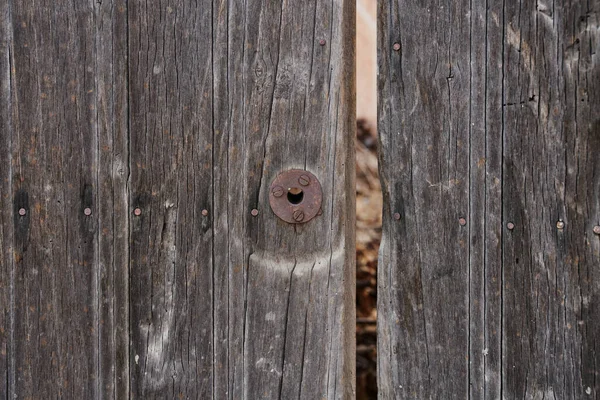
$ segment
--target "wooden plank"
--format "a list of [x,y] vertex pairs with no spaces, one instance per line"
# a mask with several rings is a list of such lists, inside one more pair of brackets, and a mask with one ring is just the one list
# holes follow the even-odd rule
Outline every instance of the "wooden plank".
[[98,397],[104,399],[116,398],[121,399],[129,398],[129,220],[131,213],[129,195],[127,188],[129,173],[129,147],[127,37],[127,0],[96,2],[96,89],[98,158],[97,172],[98,204],[97,208],[98,220],[98,329],[100,354],[99,358]]
[[11,374],[12,370],[11,365],[12,359],[11,311],[12,303],[11,299],[12,289],[13,257],[12,246],[14,234],[14,220],[15,216],[13,206],[11,184],[12,167],[11,152],[12,141],[10,104],[11,98],[11,57],[9,44],[11,39],[11,21],[8,3],[3,1],[0,5],[0,166],[0,302],[0,398],[8,400],[14,378]]
[[469,280],[470,284],[469,299],[470,306],[469,323],[470,327],[469,344],[469,388],[471,398],[501,398],[502,292],[502,158],[502,112],[498,112],[502,107],[502,61],[500,56],[503,48],[503,31],[496,26],[496,15],[501,15],[503,5],[498,2],[487,4],[473,1],[471,11],[469,40],[471,49],[470,56],[470,108],[469,123],[470,180],[469,185],[470,209],[469,227],[470,233],[470,267]]
[[504,149],[503,212],[506,220],[514,223],[515,229],[505,235],[503,250],[504,311],[503,386],[507,397],[595,398],[600,394],[599,369],[600,356],[595,351],[598,342],[600,311],[599,237],[592,232],[600,217],[600,163],[598,155],[600,150],[600,66],[598,62],[600,17],[597,2],[576,1],[560,6],[507,3],[503,14],[505,41],[503,56],[504,74]]
[[[597,11],[586,2],[573,2],[567,5],[524,4],[514,1],[487,5],[464,1],[444,5],[395,1],[379,4],[379,97],[382,185],[385,198],[383,236],[378,273],[379,361],[379,389],[381,398],[435,398],[439,397],[508,398],[593,398],[598,391],[598,357],[593,343],[599,332],[598,284],[599,237],[592,232],[600,217],[598,138],[600,67],[597,62],[599,21]],[[464,216],[462,228],[455,223]]]
[[[290,3],[253,0],[248,2],[189,2],[149,7],[139,1],[129,2],[129,85],[131,141],[131,208],[139,207],[141,215],[132,217],[131,234],[131,388],[133,397],[248,398],[349,398],[354,392],[354,191],[353,186],[354,78],[354,4],[349,1]],[[290,225],[279,220],[268,207],[268,186],[278,173],[289,168],[307,168],[319,178],[324,190],[323,215],[304,225]]]
[[[470,235],[468,221],[470,214],[469,102],[470,88],[469,41],[470,23],[466,15],[469,1],[454,2],[443,9],[432,2],[391,1],[379,3],[379,60],[379,118],[381,178],[384,198],[383,231],[378,272],[378,390],[382,398],[437,398],[443,393],[448,398],[465,398],[468,394],[469,360],[469,276]],[[459,221],[462,217],[466,223],[463,227]]]
[[8,31],[8,52],[10,89],[3,91],[4,104],[10,109],[8,137],[10,153],[7,175],[10,183],[11,213],[14,219],[11,247],[12,260],[6,270],[10,269],[11,291],[10,357],[7,383],[9,397],[97,398],[98,357],[97,270],[97,221],[95,217],[84,215],[84,208],[95,208],[97,196],[96,176],[97,154],[95,87],[95,42],[93,2],[72,1],[48,5],[32,4],[26,1],[14,1],[3,15],[8,22],[4,32]]
[[[129,187],[131,226],[130,270],[131,332],[130,364],[131,396],[135,398],[212,398],[213,374],[212,370],[214,341],[211,330],[213,315],[212,301],[213,235],[211,224],[213,190],[212,185],[212,84],[211,43],[212,39],[211,2],[181,1],[168,4],[152,4],[142,1],[128,2],[128,36],[130,128],[130,162],[131,174]],[[202,214],[202,209],[211,210],[208,216]],[[134,209],[140,209],[140,216],[134,215]]]

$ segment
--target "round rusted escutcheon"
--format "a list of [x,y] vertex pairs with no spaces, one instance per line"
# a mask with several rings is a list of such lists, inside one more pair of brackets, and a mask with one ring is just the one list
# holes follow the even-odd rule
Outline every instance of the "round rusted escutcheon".
[[317,178],[311,173],[305,170],[293,169],[279,174],[271,184],[269,191],[269,199],[270,205],[273,211],[278,217],[287,222],[294,224],[307,222],[317,216],[321,207],[322,199],[322,190],[321,185]]

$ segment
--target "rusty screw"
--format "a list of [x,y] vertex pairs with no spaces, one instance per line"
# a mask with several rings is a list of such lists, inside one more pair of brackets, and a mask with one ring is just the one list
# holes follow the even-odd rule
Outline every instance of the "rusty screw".
[[295,210],[293,213],[293,219],[297,222],[299,222],[303,220],[304,218],[304,212],[301,210]]
[[25,208],[20,208],[18,212],[20,216],[24,216],[26,215],[26,211]]
[[401,47],[400,43],[394,43],[393,48],[394,51],[399,51]]
[[467,223],[465,218],[461,218],[459,219],[459,223],[461,226],[465,226],[466,224]]
[[303,186],[308,186],[310,183],[310,179],[308,175],[301,175],[298,180],[299,183]]
[[135,208],[134,213],[135,216],[140,216],[142,213],[141,209],[139,208]]
[[507,224],[507,228],[512,231],[513,230],[515,226],[514,223],[510,222],[508,223]]
[[561,220],[559,220],[556,225],[557,228],[561,230],[564,229],[565,225],[565,223]]
[[323,46],[326,44],[326,40],[325,39],[321,39],[319,42],[320,45]]
[[252,209],[251,211],[251,215],[255,217],[259,214],[258,210],[256,209]]
[[595,227],[594,225],[593,231],[595,234],[600,235],[600,225],[596,225]]
[[207,216],[208,215],[208,211],[207,209],[203,209],[201,212],[203,216]]
[[395,220],[400,220],[401,216],[400,213],[396,212],[393,216]]
[[281,186],[275,186],[272,190],[272,194],[276,197],[280,197],[283,195],[284,191],[283,187]]
[[91,208],[86,208],[84,210],[84,214],[87,216],[89,216],[93,213],[92,212]]

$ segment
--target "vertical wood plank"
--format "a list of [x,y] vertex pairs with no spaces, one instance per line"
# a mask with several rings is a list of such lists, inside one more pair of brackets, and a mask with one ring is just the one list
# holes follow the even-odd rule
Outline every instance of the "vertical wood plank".
[[[379,272],[379,381],[381,398],[473,397],[478,398],[593,398],[598,391],[598,362],[593,343],[599,332],[598,279],[599,236],[592,232],[599,220],[599,97],[600,67],[597,61],[599,20],[595,4],[577,1],[564,4],[505,2],[500,3],[452,2],[442,5],[401,2],[379,3],[379,88],[382,184],[385,200],[383,236]],[[465,216],[459,231],[451,223],[459,211]],[[454,179],[441,186],[439,175]],[[454,160],[468,160],[467,167]]]
[[379,394],[384,399],[409,398],[435,398],[443,394],[448,398],[466,398],[469,390],[470,291],[470,217],[476,215],[471,209],[470,186],[470,109],[468,100],[471,89],[468,1],[451,2],[441,7],[435,2],[392,1],[379,3],[379,118],[381,178],[384,199],[383,230],[378,271],[378,344]]
[[[246,81],[244,104],[251,105],[245,121],[246,142],[253,144],[244,148],[247,195],[247,206],[241,212],[247,219],[249,208],[259,209],[258,216],[247,221],[247,228],[251,238],[247,274],[244,350],[244,390],[246,398],[352,398],[354,391],[354,156],[353,150],[354,116],[354,3],[349,1],[313,1],[304,3],[251,1],[247,10],[248,28],[246,38],[248,45],[244,63],[251,76]],[[268,208],[268,187],[278,173],[293,168],[307,169],[315,174],[323,187],[323,215],[305,224],[295,226],[282,222]]]
[[[129,184],[131,232],[130,264],[131,338],[130,360],[131,396],[137,398],[212,398],[213,373],[212,296],[213,277],[212,186],[213,122],[212,65],[212,5],[210,1],[186,1],[149,3],[141,1],[128,2],[129,47],[130,160],[131,176]],[[217,371],[226,365],[214,365]],[[211,210],[204,216],[202,210]],[[133,213],[138,208],[140,216]]]
[[470,62],[471,66],[469,103],[470,107],[469,128],[470,178],[469,188],[470,198],[470,241],[469,252],[470,256],[469,295],[470,310],[469,363],[469,388],[471,398],[500,398],[501,387],[502,337],[502,210],[502,122],[503,114],[497,110],[502,110],[502,65],[503,33],[500,22],[503,4],[496,2],[492,3],[472,2],[470,11]]
[[10,175],[13,228],[11,279],[12,339],[9,379],[10,395],[26,398],[45,397],[93,398],[98,396],[98,358],[97,221],[95,217],[84,215],[84,208],[96,208],[97,194],[96,177],[97,155],[95,77],[95,45],[94,10],[92,2],[64,2],[57,4],[35,4],[15,0],[10,5],[10,42],[9,46],[10,82]]
[[12,319],[12,296],[13,268],[14,260],[12,248],[14,231],[14,214],[11,183],[12,167],[11,151],[12,143],[11,114],[11,54],[10,47],[12,31],[12,24],[9,7],[6,1],[0,4],[0,398],[7,399],[12,396],[12,388],[14,384],[14,374],[11,365],[14,359],[12,349],[13,342],[11,333]]
[[129,399],[129,221],[131,213],[128,188],[129,170],[128,88],[127,1],[121,0],[96,2],[96,84],[98,163],[97,169],[98,205],[94,212],[98,213],[98,328],[100,357],[99,362],[99,399]]
[[598,2],[575,1],[557,6],[542,1],[539,5],[507,3],[504,12],[505,45],[503,54],[504,72],[504,217],[515,224],[515,229],[504,236],[504,366],[503,387],[507,397],[595,398],[600,392],[598,377],[599,356],[595,351],[600,331],[600,282],[598,236],[593,234],[593,226],[599,224],[599,203],[600,99],[598,95],[600,80],[600,65],[597,55],[600,49]]

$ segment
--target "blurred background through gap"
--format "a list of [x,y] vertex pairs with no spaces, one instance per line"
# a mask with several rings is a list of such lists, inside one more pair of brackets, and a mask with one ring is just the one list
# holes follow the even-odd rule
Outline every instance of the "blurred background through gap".
[[356,361],[357,365],[357,400],[377,399],[376,365],[377,349],[376,325],[377,275],[377,257],[381,237],[382,211],[382,197],[378,171],[376,126],[377,122],[376,62],[376,10],[377,0],[357,0],[356,7],[357,13],[356,72],[357,94],[356,187],[357,225],[356,237],[357,253],[357,285],[356,289],[357,325],[356,329],[357,347]]

